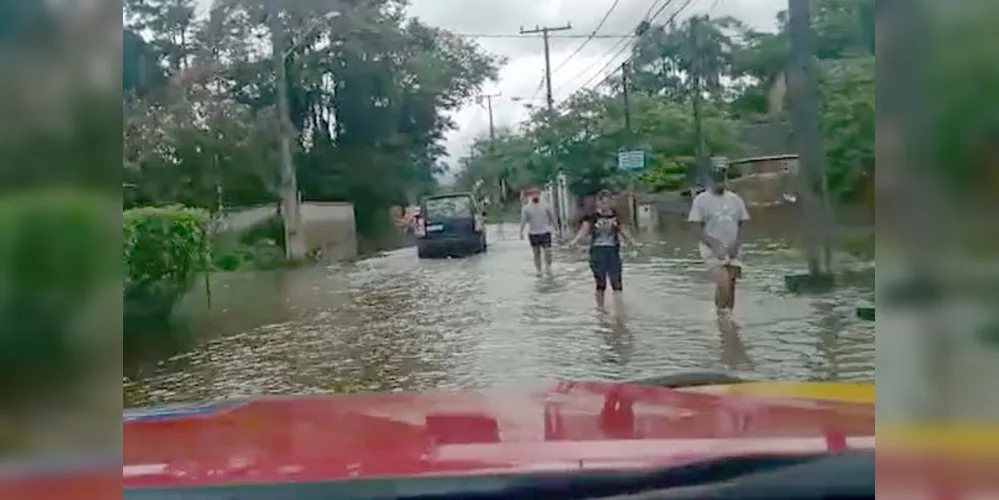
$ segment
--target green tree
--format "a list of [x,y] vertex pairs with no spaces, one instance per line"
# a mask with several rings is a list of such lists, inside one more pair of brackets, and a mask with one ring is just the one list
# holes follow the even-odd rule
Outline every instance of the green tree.
[[[787,21],[787,10],[777,13],[778,30],[772,33],[746,29],[741,36],[743,43],[733,55],[733,75],[751,78],[753,82],[734,103],[735,111],[747,117],[759,116],[767,113],[772,105],[778,108],[783,107],[784,94],[771,92],[783,78],[783,74],[789,63],[790,47]],[[812,3],[812,22],[816,43],[816,58],[820,61],[837,60],[874,54],[874,0],[819,0]],[[777,98],[780,103],[770,102]]]
[[130,25],[137,31],[151,33],[150,44],[162,58],[169,69],[174,72],[187,69],[195,49],[194,41],[198,27],[195,18],[197,0],[125,0],[123,10]]
[[469,190],[479,181],[483,182],[485,192],[495,201],[501,202],[516,199],[520,191],[529,187],[538,185],[544,181],[530,165],[537,162],[540,157],[537,152],[538,145],[526,135],[518,133],[511,128],[497,130],[495,141],[486,136],[479,137],[474,140],[467,155],[459,160],[459,169],[456,175],[456,184],[460,189]]
[[[286,63],[291,120],[298,132],[294,153],[303,197],[308,200],[348,200],[355,204],[358,227],[363,234],[377,232],[385,221],[388,207],[432,190],[443,167],[443,136],[456,126],[448,115],[471,98],[485,81],[495,77],[500,60],[463,38],[408,18],[402,1],[390,0],[360,4],[320,1],[286,3],[249,0],[217,0],[204,21],[180,38],[180,22],[170,24],[166,11],[151,9],[170,2],[140,1],[147,11],[133,7],[136,24],[154,32],[150,39],[174,41],[175,60],[186,62],[171,67],[170,104],[154,107],[165,127],[133,126],[154,139],[136,142],[129,164],[140,164],[139,158],[156,158],[155,166],[133,171],[136,185],[152,181],[161,185],[139,190],[136,202],[146,203],[158,199],[203,204],[213,195],[211,187],[221,176],[228,201],[238,204],[271,196],[266,188],[274,180],[272,141],[262,140],[268,127],[274,132],[273,111],[277,94],[270,30],[277,25],[288,40]],[[170,131],[172,150],[166,154],[155,138]],[[339,16],[330,15],[334,8],[342,10]],[[154,197],[143,192],[161,193]]]
[[[687,174],[696,150],[693,119],[685,105],[669,103],[658,97],[636,94],[631,99],[632,131],[626,130],[622,96],[591,91],[578,93],[560,105],[553,116],[543,112],[536,113],[519,134],[507,131],[498,136],[495,147],[490,153],[486,137],[474,142],[471,154],[461,160],[462,170],[458,176],[459,182],[469,184],[478,179],[504,178],[515,187],[543,184],[553,178],[555,164],[567,175],[571,190],[578,194],[590,193],[605,187],[622,187],[629,179],[616,169],[616,154],[620,149],[634,147],[645,149],[651,156],[649,173],[639,179],[652,190],[675,189],[687,184]],[[725,116],[720,107],[708,106],[705,115],[705,133],[710,148],[720,154],[734,154],[739,149],[736,124]]]
[[857,194],[853,191],[861,174],[873,175],[875,132],[875,61],[873,56],[832,61],[826,61],[823,66],[822,97],[822,128],[827,156],[828,180],[830,191],[836,197],[847,197]]
[[[740,48],[738,35],[746,29],[739,21],[729,17],[711,18],[707,16],[694,16],[680,23],[672,22],[641,27],[632,57],[634,72],[632,79],[634,88],[640,92],[663,97],[676,102],[688,101],[694,88],[699,88],[708,95],[721,99],[725,92],[725,80],[732,76],[734,60]],[[696,82],[690,75],[699,75]]]
[[162,68],[159,64],[161,57],[157,51],[139,35],[132,30],[125,28],[122,34],[122,87],[124,94],[134,93],[145,95],[151,89],[162,86],[165,82],[165,76]]

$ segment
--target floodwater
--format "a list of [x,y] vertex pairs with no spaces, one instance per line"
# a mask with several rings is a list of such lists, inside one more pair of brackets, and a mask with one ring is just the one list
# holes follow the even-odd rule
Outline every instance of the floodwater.
[[200,347],[151,367],[123,383],[126,406],[210,400],[251,395],[486,387],[557,378],[619,380],[690,370],[725,370],[765,379],[874,380],[874,323],[855,319],[855,307],[871,304],[874,294],[874,265],[858,271],[833,293],[822,296],[793,296],[784,290],[784,276],[803,271],[800,253],[783,240],[769,236],[753,237],[745,246],[747,268],[739,288],[733,327],[719,324],[712,307],[712,291],[696,255],[692,237],[680,231],[644,236],[646,243],[636,254],[625,252],[625,287],[623,310],[597,313],[585,251],[556,248],[554,276],[537,278],[527,244],[516,237],[516,226],[491,227],[489,253],[464,259],[420,262],[411,247],[354,263],[270,273],[223,274],[213,277],[210,309],[204,293],[195,294],[185,308],[202,341]]

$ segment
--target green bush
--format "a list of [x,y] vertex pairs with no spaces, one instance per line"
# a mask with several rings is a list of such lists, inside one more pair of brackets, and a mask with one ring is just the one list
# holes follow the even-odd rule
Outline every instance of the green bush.
[[687,186],[688,182],[687,172],[693,159],[685,157],[669,158],[661,157],[654,157],[650,168],[640,174],[638,178],[640,184],[651,191],[656,192],[680,190]]
[[123,254],[125,266],[124,299],[125,346],[128,350],[165,339],[157,338],[170,331],[170,320],[174,306],[191,287],[198,273],[208,269],[210,260],[209,233],[210,215],[204,210],[175,206],[165,207],[146,207],[126,210],[123,217]]
[[[45,191],[0,197],[0,392],[5,404],[23,396],[46,397],[55,388],[73,386],[67,382],[75,380],[93,359],[88,351],[99,335],[108,336],[108,332],[83,332],[87,317],[107,315],[89,310],[103,291],[113,290],[119,265],[116,258],[116,209],[114,200],[80,193]],[[116,321],[99,328],[112,328]]]
[[270,270],[286,267],[290,264],[285,259],[283,242],[284,238],[283,221],[279,216],[275,216],[240,234],[235,240],[230,236],[222,235],[212,241],[213,270],[220,271],[236,271],[249,269],[260,270]]
[[217,242],[212,249],[213,259],[213,269],[219,271],[237,271],[249,269],[258,270],[269,270],[282,268],[288,265],[283,249],[272,240],[263,239],[258,241],[250,242],[235,241]]

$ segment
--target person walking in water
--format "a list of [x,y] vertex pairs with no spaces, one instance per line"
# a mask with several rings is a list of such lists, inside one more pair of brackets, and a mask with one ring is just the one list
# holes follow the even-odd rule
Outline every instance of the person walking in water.
[[735,305],[735,287],[742,274],[741,246],[744,226],[750,217],[744,201],[738,194],[726,189],[725,173],[724,169],[717,169],[712,174],[707,190],[697,195],[693,200],[688,220],[697,225],[700,255],[707,265],[709,273],[715,285],[715,305],[720,318],[729,318]]
[[621,255],[621,239],[636,247],[638,243],[632,236],[613,207],[611,193],[607,190],[601,190],[597,195],[596,210],[582,219],[582,225],[570,243],[571,247],[577,245],[582,238],[589,236],[589,263],[595,282],[595,296],[597,307],[604,310],[606,290],[609,284],[617,298],[623,290],[623,273]]
[[544,270],[551,274],[552,257],[551,253],[552,237],[556,222],[553,210],[548,204],[542,202],[540,192],[535,189],[528,192],[529,202],[522,207],[520,230],[520,238],[524,239],[525,228],[528,228],[528,238],[532,250],[535,267],[538,274],[542,273],[542,263],[544,263]]

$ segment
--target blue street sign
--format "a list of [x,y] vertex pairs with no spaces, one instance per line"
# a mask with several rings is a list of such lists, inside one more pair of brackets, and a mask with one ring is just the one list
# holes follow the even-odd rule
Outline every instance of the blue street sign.
[[645,168],[645,151],[641,150],[623,150],[618,152],[617,162],[618,164],[618,169],[625,171],[637,171]]

